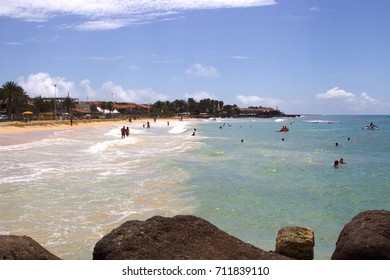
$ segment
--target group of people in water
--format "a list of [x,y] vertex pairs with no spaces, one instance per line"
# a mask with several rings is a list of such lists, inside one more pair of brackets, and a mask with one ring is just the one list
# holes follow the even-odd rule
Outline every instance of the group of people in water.
[[[123,126],[121,129],[121,138],[123,139],[130,136],[130,132],[129,127],[127,127]],[[147,122],[142,124],[143,128],[150,128],[150,123],[148,120]],[[192,131],[191,136],[195,136],[196,134],[196,128],[194,128],[193,133]],[[168,120],[167,122],[167,126],[171,125],[170,124]],[[130,117],[129,122],[131,122],[131,118]],[[156,120],[155,121],[156,123]]]
[[123,126],[121,129],[121,138],[123,139],[127,137],[129,137],[130,133],[129,127],[127,127]]
[[[334,168],[339,168],[342,164],[346,164],[346,163],[342,157],[338,160],[335,160],[334,163]],[[335,144],[336,148],[337,146],[338,148],[339,144],[337,141]],[[346,139],[349,141],[352,139],[349,137]]]
[[339,168],[342,164],[346,164],[346,163],[342,157],[338,160],[335,160],[334,162],[334,166],[335,168]]
[[[130,132],[129,127],[127,127],[123,126],[121,129],[121,135],[122,139],[130,136]],[[333,163],[334,168],[339,168],[341,165],[346,164],[346,163],[342,157],[339,159],[334,161],[334,165]],[[286,126],[282,126],[279,131],[280,132],[286,132],[290,130],[286,127]],[[150,124],[148,120],[147,122],[143,124],[143,128],[150,128]],[[370,127],[374,128],[377,127],[376,125],[371,122],[369,126]],[[196,128],[194,128],[193,133],[192,131],[191,136],[195,136],[196,134]],[[338,141],[337,143],[336,141],[335,146],[338,147],[339,145]],[[245,140],[241,139],[241,143],[245,142],[243,141]],[[169,120],[167,123],[168,127],[169,125]],[[282,138],[282,142],[283,141],[286,139]],[[348,139],[349,140],[350,140],[349,136]],[[222,127],[223,126],[219,127],[222,128]]]

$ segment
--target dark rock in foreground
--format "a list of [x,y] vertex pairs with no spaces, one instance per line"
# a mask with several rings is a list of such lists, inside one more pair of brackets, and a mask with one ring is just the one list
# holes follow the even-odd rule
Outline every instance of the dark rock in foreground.
[[147,260],[213,260],[243,260],[247,259],[276,260],[289,259],[280,255],[262,250],[244,242],[224,232],[205,220],[194,216],[186,216],[180,215],[172,218],[168,218],[157,216],[151,218],[145,221],[128,221],[101,239],[95,246],[93,254],[93,259],[112,260],[126,260],[130,259]]
[[340,234],[336,244],[336,248],[331,258],[333,260],[390,260],[390,212],[383,210],[368,210],[357,215],[347,224],[345,226]]
[[283,228],[279,230],[276,240],[276,253],[292,258],[302,260],[312,260],[314,257],[314,232],[311,228],[293,226],[283,227]]
[[5,260],[57,260],[61,259],[54,255],[44,248],[30,237],[26,236],[2,235],[0,235],[0,259]]

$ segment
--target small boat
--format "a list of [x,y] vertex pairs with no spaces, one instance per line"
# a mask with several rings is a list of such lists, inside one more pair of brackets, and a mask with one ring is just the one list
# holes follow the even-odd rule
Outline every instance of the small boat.
[[289,130],[286,126],[282,126],[280,130],[278,131],[275,132],[288,132]]
[[371,121],[370,125],[365,126],[363,129],[371,130],[375,130],[379,129],[377,125],[376,125],[372,122]]
[[376,126],[366,126],[361,129],[372,130],[376,130],[380,129]]

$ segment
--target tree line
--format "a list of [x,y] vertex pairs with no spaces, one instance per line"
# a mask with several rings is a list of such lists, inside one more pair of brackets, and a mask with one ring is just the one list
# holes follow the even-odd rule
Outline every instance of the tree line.
[[[230,117],[239,116],[241,111],[237,105],[225,105],[223,101],[215,100],[208,98],[197,101],[193,98],[188,98],[187,100],[179,99],[172,101],[158,101],[153,104],[149,104],[150,108],[145,110],[144,114],[149,116],[158,117],[171,117],[175,115],[208,116]],[[56,101],[52,98],[50,99],[39,96],[32,98],[29,97],[25,90],[14,82],[10,81],[3,84],[0,90],[0,105],[2,105],[2,109],[6,109],[7,114],[11,120],[16,116],[21,115],[23,111],[30,110],[36,113],[55,112]],[[69,114],[71,108],[75,108],[76,104],[74,100],[68,96],[67,98],[61,98],[61,108],[65,108]],[[116,104],[122,104],[119,102],[101,102],[99,107],[111,111],[115,110]],[[97,112],[96,104],[92,104],[90,108],[91,112]]]

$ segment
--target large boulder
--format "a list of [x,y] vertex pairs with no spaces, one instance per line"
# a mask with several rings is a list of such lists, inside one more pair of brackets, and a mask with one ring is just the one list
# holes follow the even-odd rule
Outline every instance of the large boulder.
[[283,227],[283,228],[279,230],[276,241],[276,253],[292,258],[302,260],[312,260],[314,257],[314,232],[311,228],[293,226]]
[[4,235],[0,235],[0,259],[5,260],[57,260],[61,259],[54,255],[44,248],[30,237],[26,236]]
[[144,221],[128,221],[101,239],[95,246],[93,254],[93,259],[110,260],[108,259],[123,260],[133,259],[144,260],[160,260],[164,259],[169,260],[223,260],[221,259],[230,260],[260,259],[264,260],[289,259],[280,255],[262,250],[244,242],[224,232],[205,220],[194,216],[179,215],[171,218],[156,216]]
[[357,215],[347,224],[346,224],[340,234],[336,244],[336,248],[331,258],[333,260],[390,260],[390,212],[383,210],[368,210]]

